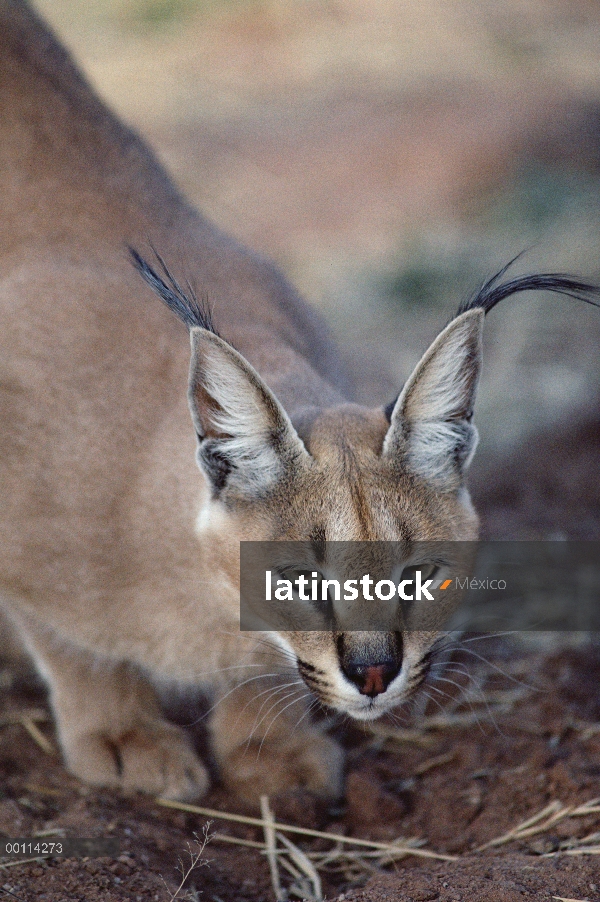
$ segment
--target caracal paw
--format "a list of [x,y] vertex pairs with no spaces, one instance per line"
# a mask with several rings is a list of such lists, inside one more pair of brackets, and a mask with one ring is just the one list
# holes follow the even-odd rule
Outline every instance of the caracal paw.
[[164,721],[159,721],[135,726],[116,737],[103,733],[89,733],[75,737],[63,744],[67,766],[77,777],[92,785],[118,788],[127,792],[138,791],[178,801],[195,801],[202,797],[210,786],[208,773],[181,729]]
[[245,744],[232,751],[221,765],[223,783],[232,793],[249,802],[256,803],[262,795],[272,796],[290,790],[305,789],[325,799],[340,799],[343,791],[343,752],[338,743],[326,735],[315,731],[291,736],[287,739],[269,742],[252,741],[249,745]]

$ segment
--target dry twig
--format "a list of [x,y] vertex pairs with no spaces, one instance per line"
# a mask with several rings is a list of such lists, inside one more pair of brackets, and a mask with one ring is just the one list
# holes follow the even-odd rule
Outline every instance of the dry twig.
[[277,860],[276,844],[274,824],[274,819],[269,804],[268,797],[263,795],[260,800],[266,851],[269,864],[272,885],[277,902],[285,902],[285,896],[283,895]]
[[210,862],[202,857],[208,843],[212,838],[210,831],[210,821],[203,826],[203,835],[201,840],[194,834],[197,847],[194,851],[188,842],[187,851],[191,862],[186,867],[180,857],[178,868],[181,875],[181,880],[175,892],[171,892],[163,878],[163,882],[167,888],[170,897],[169,902],[173,902],[179,898],[185,898],[180,895],[183,889],[185,883],[193,871],[198,867],[203,867],[208,866]]
[[30,736],[39,747],[47,754],[51,756],[55,754],[55,749],[53,745],[41,731],[32,718],[25,714],[20,717],[19,721]]
[[[290,891],[293,889],[297,889],[302,898],[306,898],[312,900],[312,902],[322,902],[323,898],[321,881],[318,872],[307,855],[286,837],[282,834],[278,833],[277,838],[284,845],[287,852],[290,857],[299,870],[297,877],[297,886],[292,887]],[[282,858],[282,864],[286,860]]]

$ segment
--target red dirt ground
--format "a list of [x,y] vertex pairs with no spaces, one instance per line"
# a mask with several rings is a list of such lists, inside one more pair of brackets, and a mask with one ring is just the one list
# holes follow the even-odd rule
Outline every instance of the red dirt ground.
[[[457,856],[452,862],[405,858],[385,872],[322,871],[325,898],[359,902],[438,900],[442,902],[511,902],[523,899],[600,899],[600,862],[597,856],[559,852],[568,843],[598,831],[600,813],[564,819],[539,834],[480,852],[476,848],[504,834],[554,801],[576,806],[600,796],[600,701],[597,690],[600,674],[600,648],[589,641],[553,652],[534,650],[527,653],[503,640],[482,640],[466,645],[493,663],[484,664],[458,648],[452,654],[447,676],[465,687],[469,697],[458,706],[452,700],[444,723],[430,719],[440,712],[433,705],[417,730],[394,739],[333,727],[348,748],[347,801],[343,812],[329,812],[308,795],[292,794],[270,800],[278,821],[374,840],[419,837],[428,849]],[[175,894],[178,858],[187,861],[186,847],[202,830],[207,818],[167,809],[142,796],[123,797],[113,792],[90,790],[66,773],[56,756],[44,753],[15,719],[22,712],[45,707],[43,692],[31,679],[5,672],[1,699],[0,762],[0,832],[25,838],[49,830],[62,830],[67,837],[112,836],[118,839],[121,853],[117,859],[53,859],[5,868],[0,878],[5,897],[48,902],[146,900],[169,901]],[[209,863],[193,872],[187,885],[192,900],[272,900],[268,865],[261,853],[212,840],[204,853]],[[261,829],[212,820],[212,832],[262,841]],[[203,804],[226,811],[240,811],[237,802],[217,786]],[[295,840],[305,850],[323,848],[324,840]],[[50,722],[39,724],[45,736],[52,736]],[[455,674],[467,664],[470,677]]]

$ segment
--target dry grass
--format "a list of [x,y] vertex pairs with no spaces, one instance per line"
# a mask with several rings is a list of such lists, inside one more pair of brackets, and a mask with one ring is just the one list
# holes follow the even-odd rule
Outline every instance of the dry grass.
[[[409,839],[399,839],[391,843],[378,842],[340,835],[277,822],[272,822],[273,829],[282,833],[293,833],[313,838],[328,840],[341,844],[360,847],[395,857],[403,857],[409,855],[424,858],[452,861],[456,860],[456,856],[436,852],[418,847],[421,840]],[[200,815],[205,817],[229,821],[262,828],[264,832],[265,824],[264,818],[256,818],[202,807],[190,804],[160,798],[156,800],[159,805]]]
[[44,711],[40,709],[19,711],[0,717],[0,727],[18,724],[22,726],[37,745],[47,754],[52,756],[57,754],[56,748],[53,744],[42,732],[36,724],[43,723],[51,721],[49,715]]
[[[267,797],[262,797],[261,802],[262,818],[254,818],[161,799],[157,800],[159,804],[212,818],[261,827],[265,838],[263,842],[244,839],[218,833],[213,834],[213,840],[255,849],[268,858],[272,885],[277,902],[285,902],[291,896],[315,902],[323,902],[320,874],[325,872],[341,874],[346,880],[353,881],[377,871],[409,855],[451,861],[455,861],[467,856],[451,856],[420,847],[418,839],[403,839],[390,843],[381,843],[317,831],[275,822]],[[593,816],[600,821],[600,798],[595,798],[579,805],[564,805],[560,800],[554,800],[538,812],[500,836],[496,837],[466,855],[471,855],[495,848],[541,836],[551,830],[559,821]],[[582,837],[572,836],[562,840],[558,850],[542,855],[548,857],[563,855],[600,855],[600,832],[593,832]],[[289,840],[284,833],[292,833],[334,841],[332,848],[324,851],[304,850]],[[294,879],[290,887],[283,888],[282,871],[286,871]]]
[[[480,852],[486,849],[525,839],[545,833],[559,822],[567,818],[583,817],[600,814],[600,798],[595,798],[579,806],[566,806],[558,800],[554,800],[536,814],[522,822],[503,835],[495,838],[480,846],[475,851]],[[578,854],[598,854],[600,850],[588,845],[587,851],[582,851],[589,837],[578,840],[571,838],[567,842],[571,845],[567,847],[572,855],[574,849],[579,849]],[[594,841],[598,840],[600,834],[593,834]]]

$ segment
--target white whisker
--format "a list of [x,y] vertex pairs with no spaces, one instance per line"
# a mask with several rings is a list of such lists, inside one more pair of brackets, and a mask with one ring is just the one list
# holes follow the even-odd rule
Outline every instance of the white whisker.
[[198,723],[205,719],[224,701],[234,692],[249,683],[259,679],[282,676],[280,673],[269,673],[267,674],[258,674],[245,680],[231,688],[225,695],[221,697],[202,715],[193,723]]
[[494,670],[510,681],[518,685],[534,691],[542,692],[550,690],[544,690],[543,687],[534,686],[518,679],[505,671],[500,667],[471,649],[463,648],[461,646],[461,651],[474,657]]
[[257,754],[257,761],[259,757],[268,733],[271,729],[277,719],[290,707],[300,701],[302,701],[309,696],[309,692],[304,692],[303,694],[290,702],[275,715],[264,734],[260,743]]
[[[246,746],[248,747],[255,731],[259,727],[262,720],[258,721],[258,719],[267,704],[277,695],[293,686],[302,685],[301,680],[297,680],[275,687],[270,687],[248,701],[242,710],[238,715],[238,719],[247,707],[263,695],[268,693],[267,698],[263,700],[259,709],[255,716],[254,723],[249,736],[246,741]],[[269,712],[267,712],[266,717]]]
[[[281,703],[294,695],[300,691],[300,689],[296,688],[284,696],[276,700],[272,706],[268,709],[258,723],[255,723],[245,745],[249,747],[252,738],[261,725],[266,719],[274,708]],[[307,697],[309,693],[304,693],[303,697]]]
[[[473,705],[472,701],[464,687],[453,680],[439,676],[435,678],[441,682],[447,683],[458,689],[463,701],[468,704],[480,730],[485,736],[485,733],[476,710]],[[497,724],[485,697],[480,687],[476,687],[486,707],[488,714],[490,720],[499,734],[503,735]]]
[[439,709],[443,712],[445,711],[445,707],[440,703],[438,699],[434,698],[433,696],[429,694],[428,690],[434,687],[429,686],[422,689],[422,695],[435,704],[436,704]]
[[319,699],[316,697],[314,697],[310,704],[307,706],[306,710],[295,723],[292,729],[292,733],[297,729],[302,721],[313,712],[313,710],[321,704]]

